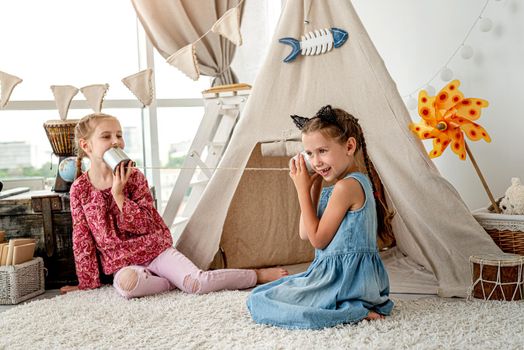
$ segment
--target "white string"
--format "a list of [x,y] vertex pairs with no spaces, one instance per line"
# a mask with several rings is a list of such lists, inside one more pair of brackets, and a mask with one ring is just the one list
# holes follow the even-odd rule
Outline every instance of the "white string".
[[168,170],[196,170],[200,169],[207,170],[234,170],[257,171],[285,171],[289,172],[291,170],[288,168],[282,168],[270,167],[266,168],[248,167],[243,168],[237,167],[198,167],[200,166],[194,167],[154,167],[146,166],[148,167],[137,166],[137,168],[141,169],[145,169]]
[[[464,38],[460,44],[455,50],[446,62],[442,67],[447,67],[447,66],[456,55],[457,53],[467,40],[472,31],[477,23],[481,18],[490,0],[486,0],[486,2],[482,8],[480,13],[471,26],[467,32]],[[400,96],[403,98],[410,97],[433,81],[441,71],[441,68],[425,83],[421,85],[407,94]]]
[[304,20],[304,33],[306,30],[306,25],[310,24],[309,14],[310,14],[312,4],[312,0],[304,0],[303,2]]

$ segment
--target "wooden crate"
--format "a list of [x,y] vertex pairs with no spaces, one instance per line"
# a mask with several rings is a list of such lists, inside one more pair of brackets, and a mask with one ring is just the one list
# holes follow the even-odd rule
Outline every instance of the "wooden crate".
[[36,247],[35,256],[42,257],[46,270],[46,289],[55,289],[67,284],[77,284],[77,280],[72,249],[72,221],[69,204],[69,197],[67,193],[58,194],[50,191],[32,191],[9,197],[0,200],[0,227],[6,234],[6,239],[29,237],[36,239]]

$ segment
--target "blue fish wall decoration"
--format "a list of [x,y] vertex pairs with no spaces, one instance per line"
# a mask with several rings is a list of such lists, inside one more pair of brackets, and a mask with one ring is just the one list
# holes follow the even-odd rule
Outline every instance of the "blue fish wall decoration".
[[348,39],[348,32],[342,29],[332,27],[334,28],[327,28],[311,31],[302,36],[300,41],[291,37],[287,37],[279,39],[280,43],[286,44],[292,46],[292,51],[283,61],[287,63],[292,61],[297,57],[300,52],[303,55],[316,55],[325,53],[332,50],[332,49],[341,47]]

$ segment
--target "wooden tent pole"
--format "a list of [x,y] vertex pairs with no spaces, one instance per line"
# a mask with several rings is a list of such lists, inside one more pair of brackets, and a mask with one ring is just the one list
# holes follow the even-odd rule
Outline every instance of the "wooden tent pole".
[[476,171],[489,198],[493,206],[496,213],[501,213],[500,209],[493,196],[480,170],[466,141],[465,142],[464,140],[465,144],[466,151],[471,160]]

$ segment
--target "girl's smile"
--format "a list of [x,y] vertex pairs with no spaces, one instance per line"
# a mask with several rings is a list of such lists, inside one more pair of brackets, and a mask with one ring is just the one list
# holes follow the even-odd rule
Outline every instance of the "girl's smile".
[[354,138],[350,138],[346,143],[342,144],[329,137],[324,136],[324,134],[318,131],[302,134],[302,141],[305,149],[316,172],[322,176],[325,180],[329,182],[338,180],[342,178],[355,167],[354,158],[355,142]]
[[326,177],[327,177],[329,172],[331,169],[331,167],[327,167],[329,168],[320,169],[316,169],[316,170],[321,176],[325,178]]

